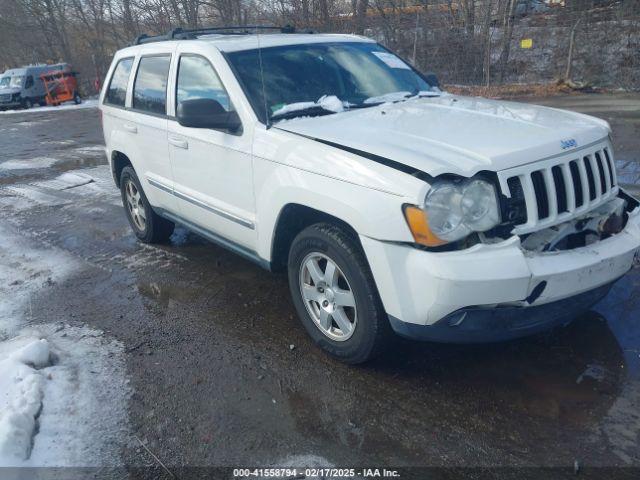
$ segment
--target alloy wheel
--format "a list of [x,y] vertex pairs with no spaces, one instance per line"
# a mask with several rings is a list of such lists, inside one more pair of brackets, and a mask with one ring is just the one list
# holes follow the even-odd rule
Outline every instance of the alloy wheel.
[[312,252],[305,257],[301,263],[299,274],[299,287],[307,311],[320,331],[328,337],[336,341],[345,341],[353,335],[357,322],[357,311],[354,294],[344,273],[330,257],[318,252]]
[[144,231],[146,227],[146,215],[141,195],[136,186],[131,180],[127,180],[125,187],[125,196],[127,204],[127,207],[136,226],[140,231]]

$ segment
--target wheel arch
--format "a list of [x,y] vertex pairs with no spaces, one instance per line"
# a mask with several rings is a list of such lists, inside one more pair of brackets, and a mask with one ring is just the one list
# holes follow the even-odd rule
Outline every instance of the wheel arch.
[[297,203],[287,203],[280,211],[277,217],[272,238],[270,253],[270,262],[272,271],[282,271],[287,265],[289,250],[294,239],[301,231],[310,226],[317,223],[329,223],[340,227],[350,236],[356,241],[358,245],[362,248],[358,234],[354,227],[346,221],[333,215],[311,207]]
[[135,170],[131,161],[127,155],[119,151],[115,150],[111,154],[111,164],[112,174],[117,187],[120,188],[120,180],[123,169],[127,166],[131,166]]

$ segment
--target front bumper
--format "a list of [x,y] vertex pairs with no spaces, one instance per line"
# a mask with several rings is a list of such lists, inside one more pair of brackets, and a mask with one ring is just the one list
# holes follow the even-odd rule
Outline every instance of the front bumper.
[[0,108],[6,109],[7,108],[12,108],[21,106],[22,98],[20,94],[14,93],[0,93]]
[[[523,251],[517,235],[497,244],[478,244],[466,250],[451,252],[428,252],[404,245],[360,237],[372,270],[383,304],[396,331],[403,335],[425,337],[428,331],[434,331],[430,338],[448,341],[487,341],[513,338],[526,335],[567,322],[590,307],[606,294],[611,283],[625,274],[633,266],[634,256],[640,247],[640,207],[629,215],[629,219],[623,231],[611,237],[586,247],[558,252],[537,253]],[[442,326],[457,322],[459,327],[466,323],[468,328],[448,328],[441,333]],[[465,318],[460,321],[459,315],[466,311]],[[479,332],[481,326],[487,326],[484,333]],[[477,332],[465,336],[465,330]],[[545,316],[549,316],[549,323],[544,323]],[[568,315],[559,315],[565,309]],[[427,331],[419,327],[431,327]],[[507,326],[511,322],[515,328]]]
[[0,102],[0,108],[3,109],[14,108],[23,106],[20,100],[16,101],[11,100],[13,101],[5,102]]
[[587,311],[607,295],[612,287],[611,283],[565,299],[526,308],[515,306],[488,308],[471,307],[459,310],[445,317],[432,325],[418,325],[409,323],[390,317],[391,326],[398,335],[411,339],[449,343],[480,343],[504,341],[531,335],[565,325]]

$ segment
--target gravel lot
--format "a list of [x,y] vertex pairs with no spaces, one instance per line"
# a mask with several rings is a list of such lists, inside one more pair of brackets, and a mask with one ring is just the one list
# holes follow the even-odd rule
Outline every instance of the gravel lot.
[[[568,327],[542,336],[499,345],[477,346],[449,346],[401,341],[393,354],[362,367],[348,367],[333,361],[312,346],[295,317],[284,276],[272,274],[183,230],[177,230],[169,246],[142,246],[132,236],[106,163],[97,109],[0,114],[0,226],[39,250],[60,252],[74,260],[75,268],[60,280],[46,282],[29,298],[29,324],[61,324],[65,328],[89,326],[123,345],[128,385],[128,426],[116,445],[123,463],[134,466],[158,466],[150,451],[171,469],[183,466],[255,466],[303,464],[387,466],[575,466],[640,466],[640,270],[633,271],[616,284],[609,296],[588,314]],[[612,122],[621,181],[640,184],[640,95],[592,95],[538,99],[534,102],[584,111]],[[0,254],[13,258],[13,268],[31,271],[27,260],[0,242]],[[69,187],[59,175],[72,172],[91,176],[92,183]],[[0,285],[0,292],[12,292],[9,285]]]

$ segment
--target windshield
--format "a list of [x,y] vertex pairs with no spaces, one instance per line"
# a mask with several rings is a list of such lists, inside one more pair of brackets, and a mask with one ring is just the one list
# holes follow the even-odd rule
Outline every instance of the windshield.
[[0,78],[0,87],[21,87],[22,85],[22,81],[24,78],[24,76],[7,76]]
[[[359,108],[376,105],[386,101],[400,100],[419,93],[431,90],[431,86],[411,67],[394,54],[375,43],[341,42],[284,46],[234,52],[227,55],[243,86],[256,113],[263,123],[275,117],[282,117],[282,112],[298,111],[302,115],[311,112],[323,111],[328,114],[343,110],[339,108],[323,109],[322,99],[331,99],[333,105],[336,98],[346,108]],[[263,66],[264,86],[264,96],[260,69],[261,61]],[[269,119],[265,118],[265,105]]]

